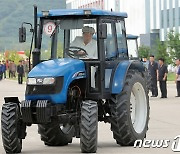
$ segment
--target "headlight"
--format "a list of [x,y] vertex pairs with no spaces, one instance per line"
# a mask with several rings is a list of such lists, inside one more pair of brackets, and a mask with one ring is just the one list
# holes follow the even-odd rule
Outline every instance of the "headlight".
[[36,78],[28,78],[27,80],[27,84],[30,85],[36,85]]
[[55,78],[51,77],[46,77],[48,78],[28,78],[27,81],[27,85],[51,85],[55,83]]
[[43,84],[48,85],[56,83],[55,82],[55,78],[44,78],[43,83]]
[[[64,78],[63,76],[59,76],[57,77],[36,77],[36,84],[34,85],[27,85],[26,88],[26,96],[31,95],[49,94],[56,94],[60,93],[63,88],[64,84]],[[43,81],[47,83],[48,84],[43,84],[43,82],[40,81]],[[53,83],[54,80],[54,85]]]

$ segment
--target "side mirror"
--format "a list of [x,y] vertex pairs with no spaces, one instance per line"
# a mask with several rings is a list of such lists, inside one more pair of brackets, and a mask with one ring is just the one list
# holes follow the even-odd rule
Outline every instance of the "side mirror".
[[106,39],[107,37],[107,24],[103,23],[102,22],[99,26],[99,38],[102,39]]
[[25,27],[21,27],[20,29],[19,27],[19,42],[21,43],[26,42],[26,28]]

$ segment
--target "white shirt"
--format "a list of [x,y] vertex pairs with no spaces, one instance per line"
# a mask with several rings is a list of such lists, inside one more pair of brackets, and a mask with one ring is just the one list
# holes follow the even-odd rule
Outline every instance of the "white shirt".
[[85,49],[88,55],[86,56],[91,59],[96,59],[98,58],[97,53],[97,41],[93,39],[87,44],[85,46],[84,40],[83,42],[83,37],[79,36],[77,36],[73,42],[72,41],[71,46],[79,47],[84,49],[84,51]]

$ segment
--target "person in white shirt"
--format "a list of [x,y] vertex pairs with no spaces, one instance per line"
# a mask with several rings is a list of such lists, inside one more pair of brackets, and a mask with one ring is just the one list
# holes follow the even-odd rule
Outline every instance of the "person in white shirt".
[[[97,41],[93,39],[92,38],[95,32],[94,28],[93,27],[85,26],[84,26],[82,30],[82,36],[77,36],[71,44],[71,46],[79,47],[84,49],[87,53],[87,58],[92,59],[96,59],[98,58],[97,53]],[[85,54],[85,52],[81,50],[81,51],[78,52],[79,55],[81,55]]]
[[[86,54],[85,58],[92,59],[98,59],[97,48],[97,41],[93,39],[92,38],[95,32],[94,28],[93,27],[85,26],[84,26],[82,30],[82,36],[77,36],[71,44],[70,46],[73,47],[78,47],[83,49],[87,52],[87,56]],[[96,67],[91,67],[91,87],[95,88],[95,77]],[[85,52],[82,50],[81,50],[77,52],[79,53],[77,54],[81,55],[85,55]]]
[[177,91],[177,96],[175,97],[180,97],[180,74],[178,73],[180,68],[180,59],[177,59],[176,62],[176,66],[175,70],[176,76],[175,80]]

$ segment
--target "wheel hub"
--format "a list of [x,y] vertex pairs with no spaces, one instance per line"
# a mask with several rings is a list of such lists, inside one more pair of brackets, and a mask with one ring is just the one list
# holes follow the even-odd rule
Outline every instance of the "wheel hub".
[[134,84],[132,88],[130,100],[130,106],[131,120],[134,128],[137,133],[141,133],[144,129],[146,123],[147,115],[147,101],[145,92],[143,87],[141,83],[138,82]]

